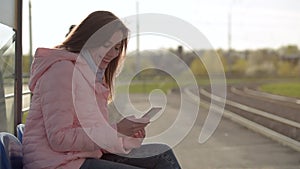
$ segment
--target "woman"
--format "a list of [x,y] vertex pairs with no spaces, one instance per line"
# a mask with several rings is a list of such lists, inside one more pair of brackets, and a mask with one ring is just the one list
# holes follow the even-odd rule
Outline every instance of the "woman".
[[26,121],[25,130],[23,138],[24,169],[60,168],[67,169],[85,169],[120,168],[124,169],[145,168],[167,169],[180,167],[172,151],[167,146],[158,144],[141,145],[145,134],[145,128],[150,119],[144,118],[126,117],[116,124],[109,124],[108,117],[107,103],[112,100],[113,81],[121,62],[125,55],[127,44],[128,30],[120,20],[112,13],[105,11],[97,11],[92,13],[70,32],[63,43],[52,49],[42,48],[37,49],[31,71],[29,87],[33,94],[30,111]]

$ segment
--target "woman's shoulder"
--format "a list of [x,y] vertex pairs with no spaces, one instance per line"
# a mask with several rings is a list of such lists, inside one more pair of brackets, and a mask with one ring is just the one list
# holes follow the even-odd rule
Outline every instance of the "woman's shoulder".
[[58,60],[57,62],[53,63],[52,67],[64,69],[70,68],[74,68],[75,64],[74,65],[74,61],[68,60]]
[[46,73],[46,76],[50,76],[56,78],[56,79],[62,77],[71,76],[74,70],[74,63],[72,61],[68,60],[60,60],[52,64],[49,68]]

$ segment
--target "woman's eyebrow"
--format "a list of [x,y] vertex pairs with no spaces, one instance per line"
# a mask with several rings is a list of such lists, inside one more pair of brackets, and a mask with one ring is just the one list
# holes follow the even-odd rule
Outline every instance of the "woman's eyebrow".
[[110,41],[106,41],[105,44],[106,45],[110,46],[114,44],[114,46],[119,46],[123,43],[120,42],[116,43],[116,44]]
[[112,45],[114,43],[110,41],[106,41],[105,44],[110,45]]

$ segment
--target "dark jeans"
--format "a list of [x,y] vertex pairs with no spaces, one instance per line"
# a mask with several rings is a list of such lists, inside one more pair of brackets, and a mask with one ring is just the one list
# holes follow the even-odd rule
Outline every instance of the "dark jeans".
[[80,169],[143,169],[181,169],[181,168],[172,150],[168,146],[160,144],[149,144],[147,145],[143,145],[137,149],[133,149],[129,154],[125,155],[108,154],[104,154],[100,159],[86,159]]

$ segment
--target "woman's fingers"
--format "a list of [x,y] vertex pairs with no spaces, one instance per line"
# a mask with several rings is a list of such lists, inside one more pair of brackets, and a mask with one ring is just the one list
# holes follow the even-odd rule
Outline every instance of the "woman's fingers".
[[117,125],[118,132],[128,136],[132,136],[140,130],[144,130],[145,127],[150,123],[149,118],[142,118],[138,119],[133,116],[129,116],[121,120]]
[[142,129],[138,131],[134,134],[135,139],[136,138],[145,138],[145,129]]
[[149,118],[136,118],[131,116],[128,118],[132,123],[132,125],[131,126],[133,131],[136,132],[139,130],[143,129],[150,123]]

